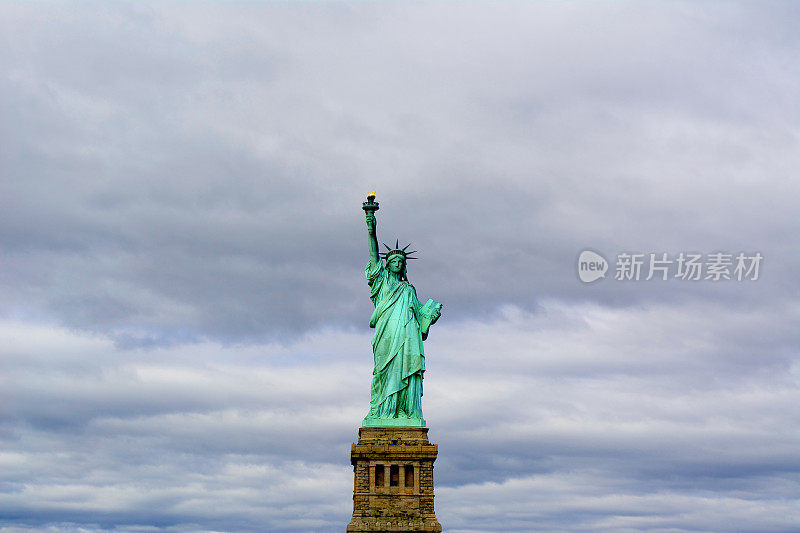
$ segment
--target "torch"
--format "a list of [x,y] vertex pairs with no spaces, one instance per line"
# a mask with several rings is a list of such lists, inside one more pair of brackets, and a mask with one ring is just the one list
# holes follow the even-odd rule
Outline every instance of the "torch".
[[363,202],[362,207],[364,211],[368,214],[373,213],[379,209],[379,203],[374,201],[376,196],[375,191],[371,191],[367,196],[367,201]]
[[[374,201],[376,196],[374,191],[367,194],[367,200],[363,202],[362,207],[365,212],[367,225],[369,234],[370,234],[374,240],[375,233],[375,227],[376,223],[374,214],[379,208],[379,204]],[[375,243],[375,247],[377,248],[377,243]]]

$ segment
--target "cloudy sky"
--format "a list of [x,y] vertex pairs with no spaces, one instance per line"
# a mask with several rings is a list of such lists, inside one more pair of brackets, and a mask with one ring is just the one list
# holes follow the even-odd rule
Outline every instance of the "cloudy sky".
[[[342,531],[353,509],[349,449],[368,406],[371,360],[368,289],[362,272],[368,255],[362,200],[367,191],[378,191],[378,239],[412,243],[420,258],[408,271],[420,297],[441,300],[444,313],[426,342],[425,415],[439,452],[435,473],[437,517],[449,532],[787,532],[799,530],[798,400],[798,211],[800,159],[800,4],[792,2],[335,2],[1,3],[0,14],[0,528],[2,532],[186,531],[275,532]],[[667,278],[641,279],[615,280],[619,253],[666,254],[673,260],[682,252],[700,254],[707,269],[710,253],[763,255],[757,279],[681,280],[673,262]],[[610,263],[605,279],[582,283],[576,261],[583,249],[601,253]]]

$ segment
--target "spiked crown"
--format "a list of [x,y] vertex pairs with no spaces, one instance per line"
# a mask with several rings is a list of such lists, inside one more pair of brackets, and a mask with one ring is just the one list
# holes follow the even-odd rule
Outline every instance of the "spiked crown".
[[380,253],[388,263],[392,256],[398,255],[402,256],[405,260],[414,259],[418,259],[415,257],[411,257],[411,253],[412,254],[417,252],[415,251],[406,252],[407,248],[411,245],[409,244],[402,248],[399,247],[399,240],[396,240],[395,248],[391,248],[383,242],[383,246],[388,250],[385,252]]

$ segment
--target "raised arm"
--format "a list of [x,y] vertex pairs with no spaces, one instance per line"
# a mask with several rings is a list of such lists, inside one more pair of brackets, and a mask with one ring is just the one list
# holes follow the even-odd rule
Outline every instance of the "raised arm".
[[368,240],[370,257],[373,264],[378,265],[380,260],[378,250],[378,244],[376,234],[376,219],[374,211],[366,211],[366,220],[368,232]]

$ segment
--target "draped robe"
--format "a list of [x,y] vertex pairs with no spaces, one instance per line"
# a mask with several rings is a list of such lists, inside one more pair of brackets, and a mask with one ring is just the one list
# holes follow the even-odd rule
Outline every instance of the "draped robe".
[[421,399],[422,393],[422,378],[425,368],[423,341],[419,320],[420,304],[413,286],[407,281],[398,279],[394,285],[387,269],[380,260],[375,264],[372,260],[368,263],[365,272],[371,291],[371,296],[375,309],[370,320],[370,325],[375,331],[372,342],[374,358],[374,366],[371,390],[370,410],[366,419],[406,418],[422,419]]

